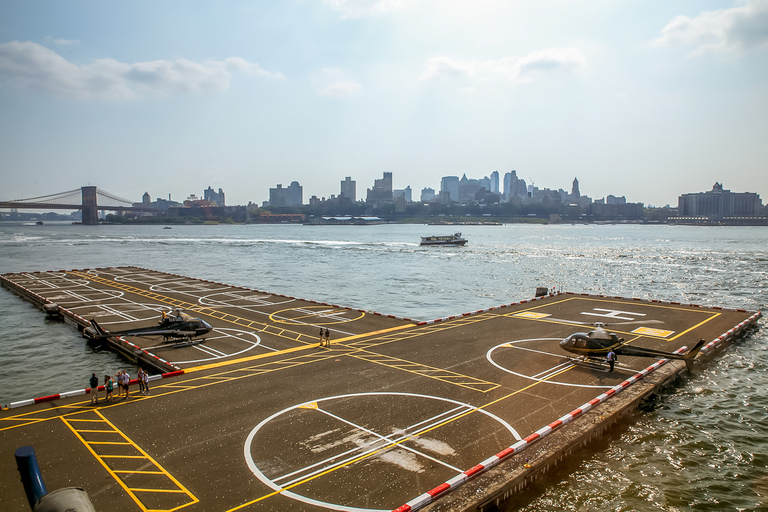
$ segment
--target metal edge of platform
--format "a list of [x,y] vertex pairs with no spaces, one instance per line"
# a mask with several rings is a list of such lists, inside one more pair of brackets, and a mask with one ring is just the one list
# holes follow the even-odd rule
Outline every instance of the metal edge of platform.
[[[598,410],[590,409],[583,414],[566,429],[558,430],[532,444],[533,448],[523,454],[512,455],[482,473],[472,474],[469,478],[457,481],[455,486],[446,488],[447,483],[430,491],[428,498],[419,503],[418,507],[400,508],[396,510],[435,512],[445,510],[482,511],[495,509],[499,504],[525,489],[535,481],[548,473],[568,456],[600,437],[625,416],[636,408],[641,401],[678,376],[685,366],[678,362],[671,362],[634,385],[627,387],[625,391]],[[668,304],[696,308],[751,313],[751,317],[709,342],[702,350],[705,359],[710,359],[714,353],[745,334],[746,329],[756,326],[758,319],[762,317],[762,312],[676,302],[570,292],[557,292],[552,294],[425,322],[419,322],[406,318],[373,313],[422,325],[440,322],[543,299],[550,296],[563,295],[614,299],[659,304]],[[0,284],[40,308],[52,302],[0,274]],[[227,284],[133,266],[127,267],[144,270],[290,298],[297,298]],[[75,325],[81,330],[88,325],[87,320],[61,307],[64,320]],[[131,357],[136,358],[121,342],[139,348],[134,345],[119,339],[111,340],[110,346]],[[345,307],[306,299],[296,299],[341,308]],[[345,308],[369,313],[373,312],[352,308]],[[171,366],[171,371],[179,369]],[[162,360],[151,354],[154,359]],[[86,271],[99,269],[82,269]]]
[[[449,490],[438,487],[424,494],[422,502],[412,500],[417,506],[404,505],[393,512],[488,512],[498,510],[499,505],[524,491],[537,480],[543,478],[565,459],[592,442],[603,438],[613,426],[635,410],[642,401],[679,377],[685,366],[681,361],[668,361],[666,365],[613,397],[610,402],[606,401],[582,414],[565,429],[560,429],[535,443],[530,449],[506,458],[486,471],[475,473],[460,481]],[[749,334],[748,330],[757,328],[757,322],[762,316],[761,311],[734,310],[742,312],[752,313],[750,317],[708,343],[708,351],[702,351],[703,359],[696,359],[700,366],[713,358],[715,353]],[[574,294],[584,296],[589,294]]]
[[[121,338],[111,337],[105,339],[110,348],[131,360],[141,363],[150,368],[162,373],[178,371],[179,368],[159,357]],[[0,285],[31,303],[40,310],[47,304],[54,304],[50,300],[8,279],[4,275],[0,275]],[[65,308],[59,307],[58,313],[65,322],[76,327],[81,332],[90,325],[88,320]]]

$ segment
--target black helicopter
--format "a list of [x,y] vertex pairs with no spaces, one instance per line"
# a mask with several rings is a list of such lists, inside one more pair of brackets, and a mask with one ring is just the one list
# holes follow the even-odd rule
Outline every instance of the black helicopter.
[[624,340],[615,334],[606,332],[603,328],[603,324],[598,323],[595,329],[586,333],[580,332],[572,334],[560,342],[560,346],[567,351],[582,356],[582,362],[595,362],[600,359],[604,360],[610,350],[619,355],[673,359],[683,360],[689,371],[693,371],[693,362],[706,340],[701,340],[690,350],[684,355],[622,344]]
[[148,327],[111,332],[103,329],[94,319],[90,319],[91,327],[84,329],[84,335],[89,338],[94,339],[104,338],[112,336],[162,336],[164,341],[177,341],[181,340],[190,341],[196,337],[205,335],[212,331],[212,326],[202,319],[193,317],[176,308],[170,315],[163,312],[158,327]]

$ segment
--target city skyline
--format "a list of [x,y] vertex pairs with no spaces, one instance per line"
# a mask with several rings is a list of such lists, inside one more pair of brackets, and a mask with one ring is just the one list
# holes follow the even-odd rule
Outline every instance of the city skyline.
[[91,184],[137,201],[145,191],[153,197],[180,196],[208,186],[226,191],[228,204],[262,203],[277,183],[301,182],[307,197],[339,195],[339,181],[349,175],[358,183],[357,200],[385,171],[393,173],[395,190],[410,186],[415,200],[426,186],[438,190],[442,176],[488,176],[516,169],[519,177],[540,187],[567,188],[575,175],[592,198],[624,194],[628,202],[673,206],[681,194],[709,190],[716,181],[733,190],[768,194],[768,122],[768,3],[761,1],[675,1],[652,6],[642,2],[544,2],[521,4],[496,1],[331,0],[315,2],[284,2],[201,4],[192,7],[182,2],[114,4],[51,4],[40,10],[27,3],[0,3],[0,141],[3,200],[39,196]]

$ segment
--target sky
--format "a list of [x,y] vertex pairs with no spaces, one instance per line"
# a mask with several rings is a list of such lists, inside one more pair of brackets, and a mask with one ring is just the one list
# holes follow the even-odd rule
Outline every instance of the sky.
[[143,195],[181,200],[210,186],[225,191],[228,205],[267,201],[270,188],[299,181],[305,198],[337,196],[346,175],[356,181],[359,199],[385,171],[392,172],[394,189],[410,186],[416,200],[425,186],[438,190],[443,175],[476,178],[512,171],[536,187],[569,190],[576,177],[582,194],[598,199],[610,194],[654,206],[675,205],[680,194],[711,190],[715,181],[735,192],[756,192],[768,204],[768,0],[711,1],[583,0],[421,0],[131,1],[0,1],[0,200],[31,198],[91,185],[137,202]]

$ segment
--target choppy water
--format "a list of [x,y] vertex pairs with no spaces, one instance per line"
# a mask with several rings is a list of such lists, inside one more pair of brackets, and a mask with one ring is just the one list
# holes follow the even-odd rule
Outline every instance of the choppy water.
[[[156,226],[1,225],[0,230],[0,272],[134,265],[417,319],[432,319],[532,297],[537,286],[554,286],[562,290],[768,311],[768,229],[759,227],[697,227],[618,225],[592,226],[466,226],[461,229],[470,242],[465,248],[419,248],[420,235],[452,233],[452,228],[412,225],[352,226],[175,226],[169,231]],[[768,509],[768,329],[762,319],[759,330],[692,377],[673,387],[650,410],[642,411],[604,442],[588,449],[586,460],[561,470],[558,483],[510,506],[508,510],[615,510],[619,511],[746,510]],[[3,353],[0,377],[0,403],[84,387],[91,370],[100,375],[127,366],[116,355],[91,348],[71,327],[46,320],[42,313],[4,290],[0,294],[0,344]]]

